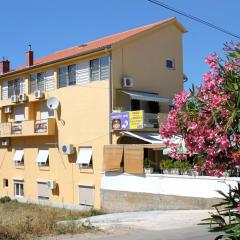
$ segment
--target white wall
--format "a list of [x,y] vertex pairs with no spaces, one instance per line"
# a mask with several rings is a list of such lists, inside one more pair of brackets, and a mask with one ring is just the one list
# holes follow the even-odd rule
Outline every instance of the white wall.
[[173,175],[152,174],[146,175],[134,175],[123,173],[124,174],[108,173],[103,173],[102,178],[101,189],[108,190],[135,192],[158,194],[171,195],[193,197],[209,198],[220,197],[216,190],[220,190],[227,193],[228,189],[228,183],[232,186],[236,186],[238,180],[240,183],[240,178],[222,178],[203,176],[195,176]]

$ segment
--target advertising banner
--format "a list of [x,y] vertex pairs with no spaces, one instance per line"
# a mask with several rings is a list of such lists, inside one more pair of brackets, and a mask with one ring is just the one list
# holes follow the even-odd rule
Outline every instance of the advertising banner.
[[111,115],[112,129],[115,130],[128,130],[129,128],[129,112],[113,112]]
[[133,111],[129,112],[129,116],[130,128],[128,129],[142,129],[143,127],[143,111]]
[[121,112],[115,112],[111,113],[111,116],[112,130],[125,130],[138,129],[142,129],[143,127],[143,117],[144,115],[142,109],[141,111],[137,111]]

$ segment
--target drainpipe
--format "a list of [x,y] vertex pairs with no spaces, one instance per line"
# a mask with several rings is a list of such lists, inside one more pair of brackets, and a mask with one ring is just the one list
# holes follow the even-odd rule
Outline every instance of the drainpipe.
[[113,92],[112,75],[112,53],[107,49],[109,56],[110,73],[109,82],[109,143],[112,144],[112,136],[111,119],[111,115],[113,104],[112,102]]

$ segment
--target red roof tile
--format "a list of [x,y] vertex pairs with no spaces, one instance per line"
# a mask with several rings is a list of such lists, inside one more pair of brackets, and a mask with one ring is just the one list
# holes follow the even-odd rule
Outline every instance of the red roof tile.
[[[30,67],[33,67],[39,65],[50,63],[50,62],[59,60],[79,54],[90,51],[93,51],[103,47],[111,45],[120,41],[128,38],[134,35],[144,31],[152,28],[158,25],[171,21],[176,18],[170,18],[168,19],[151,24],[140,27],[130,30],[112,35],[104,37],[100,39],[92,41],[87,43],[82,46],[81,45],[66,49],[59,51],[38,59],[34,59],[34,65]],[[11,73],[29,68],[26,64],[22,66],[18,67],[10,71]]]

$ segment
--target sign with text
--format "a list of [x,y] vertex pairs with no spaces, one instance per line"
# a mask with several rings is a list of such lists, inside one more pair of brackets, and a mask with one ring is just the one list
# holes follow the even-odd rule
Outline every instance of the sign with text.
[[143,111],[133,111],[129,112],[129,119],[130,125],[130,129],[142,129],[143,127]]
[[143,127],[143,115],[144,117],[143,111],[131,111],[127,112],[115,112],[111,113],[111,116],[112,130],[125,130],[138,129],[142,129]]

